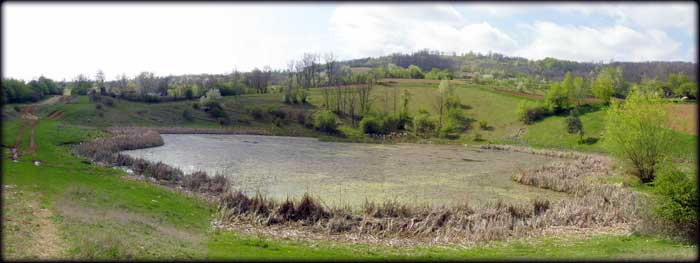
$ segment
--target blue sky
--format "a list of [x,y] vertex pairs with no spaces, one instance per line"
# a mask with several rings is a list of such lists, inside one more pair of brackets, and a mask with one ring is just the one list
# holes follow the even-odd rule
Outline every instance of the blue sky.
[[234,4],[230,3],[186,4],[89,4],[3,3],[3,66],[5,76],[28,80],[43,75],[53,78],[70,80],[80,73],[90,75],[102,68],[109,80],[122,73],[133,76],[142,71],[152,71],[159,75],[194,73],[225,73],[235,69],[246,70],[267,65],[282,69],[290,60],[299,58],[306,52],[333,53],[343,59],[385,55],[394,52],[410,52],[426,48],[450,52],[465,53],[471,51],[485,53],[490,51],[533,59],[552,57],[580,61],[695,61],[697,32],[695,28],[696,8],[693,3],[621,3],[609,4],[587,3],[552,4],[532,3],[486,3],[334,3]]

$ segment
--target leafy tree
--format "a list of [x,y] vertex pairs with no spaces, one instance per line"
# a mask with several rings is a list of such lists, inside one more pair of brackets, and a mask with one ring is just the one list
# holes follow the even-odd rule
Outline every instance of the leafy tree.
[[610,103],[610,98],[614,95],[615,84],[611,77],[607,74],[602,74],[602,73],[598,75],[592,87],[592,91],[595,97],[605,102],[606,103]]
[[422,79],[424,76],[424,74],[421,68],[415,65],[410,65],[408,68],[408,70],[409,74],[412,79]]
[[676,93],[682,96],[685,96],[691,98],[697,98],[698,94],[698,86],[696,82],[689,81],[687,82],[682,84],[677,88]]
[[588,96],[590,87],[588,81],[584,78],[580,76],[579,76],[574,79],[573,85],[572,96],[575,102],[576,106],[579,106],[583,104],[583,100]]
[[569,108],[570,104],[569,103],[569,93],[561,83],[555,82],[551,86],[547,93],[545,100],[545,103],[550,111],[555,112],[561,112]]
[[628,96],[624,103],[614,102],[607,112],[607,117],[605,133],[605,143],[611,154],[628,162],[635,168],[636,174],[644,184],[654,179],[656,167],[668,156],[674,138],[667,126],[667,114],[658,95],[654,93],[644,92],[635,87]]
[[382,128],[383,125],[382,120],[372,115],[365,115],[360,122],[360,126],[364,134],[379,134],[383,133],[383,129]]

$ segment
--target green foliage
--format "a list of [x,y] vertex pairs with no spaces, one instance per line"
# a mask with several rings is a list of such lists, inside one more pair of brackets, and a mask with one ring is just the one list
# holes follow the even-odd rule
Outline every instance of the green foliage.
[[593,85],[592,91],[595,96],[603,101],[608,102],[611,97],[614,96],[621,98],[623,98],[627,95],[628,89],[627,91],[628,86],[626,82],[623,77],[622,68],[618,66],[617,68],[609,66],[605,66],[599,73],[598,76]]
[[193,121],[194,119],[192,111],[188,108],[184,109],[186,110],[183,110],[182,117],[187,121]]
[[573,84],[573,88],[571,91],[572,95],[570,96],[574,101],[577,106],[578,106],[582,105],[582,101],[587,97],[590,91],[590,87],[588,81],[584,78],[580,76],[579,76],[574,79]]
[[584,132],[582,121],[579,118],[577,110],[572,110],[569,116],[565,119],[566,123],[567,131],[570,134],[577,134],[580,136],[579,141],[580,142],[583,140]]
[[415,65],[410,65],[407,70],[408,70],[409,76],[413,79],[423,79],[424,75],[424,74],[421,68]]
[[413,122],[413,130],[416,136],[427,138],[433,136],[437,127],[437,121],[430,115],[428,111],[421,109],[418,114],[414,117]]
[[330,133],[337,132],[337,128],[338,126],[336,117],[334,113],[326,110],[327,111],[321,111],[314,114],[314,128],[318,130]]
[[228,115],[219,101],[211,100],[204,104],[205,108],[206,107],[205,111],[212,117],[217,118],[228,118]]
[[3,79],[2,83],[3,97],[3,102],[10,103],[15,103],[34,102],[38,101],[46,95],[51,93],[43,93],[42,88],[38,84],[30,85],[25,83],[21,80],[11,79]]
[[360,122],[360,127],[365,134],[381,134],[384,132],[383,129],[383,123],[381,119],[369,114],[364,116]]
[[569,91],[567,90],[567,86],[565,86],[561,83],[554,82],[551,86],[547,93],[546,97],[545,102],[549,111],[555,112],[555,113],[564,111],[570,107],[569,101]]
[[447,115],[444,121],[442,126],[439,130],[439,136],[443,138],[458,138],[460,133],[467,129],[468,119],[464,115],[463,111],[459,108],[453,108],[455,107],[447,109]]
[[523,100],[518,104],[517,113],[518,119],[524,123],[529,125],[533,123],[546,117],[549,113],[547,107],[539,103]]
[[690,179],[690,177],[673,166],[674,165],[666,162],[659,170],[658,175],[654,181],[654,191],[661,197],[655,209],[657,215],[666,220],[672,222],[680,229],[689,233],[694,234],[697,229],[695,224],[697,220],[698,198],[695,180]]
[[656,167],[670,154],[673,137],[671,132],[667,126],[667,114],[660,98],[654,93],[646,93],[634,88],[623,104],[615,101],[608,111],[605,133],[605,142],[610,153],[617,157],[627,161],[636,169],[637,176],[645,183],[653,181]]
[[447,69],[440,70],[436,68],[432,68],[429,72],[425,73],[425,79],[437,80],[448,79],[452,79],[453,77],[452,73]]

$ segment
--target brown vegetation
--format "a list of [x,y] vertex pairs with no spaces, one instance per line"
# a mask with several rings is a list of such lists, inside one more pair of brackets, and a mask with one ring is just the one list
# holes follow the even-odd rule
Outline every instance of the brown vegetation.
[[76,155],[88,158],[97,163],[103,165],[112,165],[130,168],[136,173],[173,187],[181,187],[190,191],[201,193],[215,196],[227,192],[230,187],[230,182],[228,178],[222,175],[218,175],[211,177],[204,172],[199,171],[189,175],[185,175],[181,170],[170,166],[160,162],[156,163],[139,158],[135,158],[119,153],[121,151],[152,147],[163,145],[163,141],[158,132],[153,129],[141,128],[112,128],[108,130],[112,136],[107,138],[100,138],[90,142],[84,142],[73,147],[73,151]]

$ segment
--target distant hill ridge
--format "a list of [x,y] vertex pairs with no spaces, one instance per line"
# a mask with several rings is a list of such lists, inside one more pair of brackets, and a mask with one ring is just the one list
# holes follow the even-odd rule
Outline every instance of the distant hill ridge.
[[662,61],[636,62],[612,62],[602,63],[580,62],[551,58],[547,58],[539,60],[530,60],[520,57],[511,57],[496,53],[482,54],[472,53],[458,54],[435,51],[423,50],[417,52],[406,54],[397,53],[385,56],[347,60],[340,63],[353,67],[372,67],[385,66],[390,63],[403,67],[415,65],[426,71],[434,67],[440,69],[447,68],[456,73],[471,73],[476,72],[493,75],[498,78],[524,76],[529,76],[551,80],[561,80],[569,70],[575,75],[582,76],[587,76],[593,72],[597,72],[601,68],[608,65],[622,67],[624,77],[627,81],[638,82],[644,77],[665,79],[669,73],[675,73],[682,72],[689,76],[692,80],[697,81],[697,63],[676,61],[672,62]]

